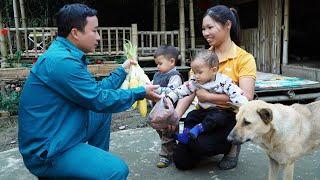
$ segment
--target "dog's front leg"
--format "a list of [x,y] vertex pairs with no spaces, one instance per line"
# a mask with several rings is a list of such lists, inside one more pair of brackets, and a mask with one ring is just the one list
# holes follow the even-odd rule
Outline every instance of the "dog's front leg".
[[283,176],[283,180],[292,180],[293,178],[294,167],[294,163],[289,163],[291,164],[285,164],[284,169]]
[[275,160],[270,157],[269,158],[269,169],[268,180],[276,180],[278,175],[279,169],[279,163],[275,161]]

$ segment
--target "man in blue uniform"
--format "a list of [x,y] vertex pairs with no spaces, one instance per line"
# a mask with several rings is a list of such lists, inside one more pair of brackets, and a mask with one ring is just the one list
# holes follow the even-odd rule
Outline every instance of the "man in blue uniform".
[[95,10],[81,4],[65,5],[59,12],[57,17],[58,31],[58,36],[48,49],[38,60],[31,70],[29,76],[26,81],[21,96],[19,108],[19,149],[27,168],[35,175],[39,177],[85,179],[126,179],[128,172],[128,168],[124,161],[108,152],[111,114],[129,109],[136,100],[145,98],[158,101],[159,97],[153,91],[157,86],[149,85],[128,90],[119,89],[127,74],[126,72],[134,61],[128,59],[108,77],[98,83],[88,71],[85,53],[93,52],[98,44],[100,37],[97,31],[98,21]]

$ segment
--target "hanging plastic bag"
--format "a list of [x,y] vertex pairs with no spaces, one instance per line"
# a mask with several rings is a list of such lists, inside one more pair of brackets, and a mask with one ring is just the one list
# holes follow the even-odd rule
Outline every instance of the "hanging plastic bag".
[[179,123],[179,117],[176,112],[172,103],[172,102],[164,97],[162,97],[155,105],[151,111],[148,116],[148,122],[152,128],[159,130],[164,129],[168,127],[168,125],[172,125],[177,126]]

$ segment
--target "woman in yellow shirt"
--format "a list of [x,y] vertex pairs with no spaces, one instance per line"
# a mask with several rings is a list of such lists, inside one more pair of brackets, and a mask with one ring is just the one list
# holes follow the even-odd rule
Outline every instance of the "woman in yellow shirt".
[[[207,90],[197,90],[195,94],[185,97],[178,102],[176,109],[177,113],[181,116],[190,105],[196,95],[200,102],[210,102],[217,105],[215,114],[213,119],[218,122],[214,129],[210,132],[202,133],[200,128],[198,138],[194,140],[189,139],[188,130],[194,126],[185,121],[184,132],[178,135],[181,137],[185,137],[184,142],[179,142],[174,152],[173,161],[178,169],[191,169],[200,162],[203,157],[221,154],[225,154],[219,164],[220,169],[231,169],[236,167],[240,150],[240,146],[233,145],[227,141],[227,137],[230,132],[236,123],[235,114],[227,105],[230,100],[226,94],[209,93]],[[236,45],[238,41],[239,24],[237,12],[234,10],[222,5],[217,5],[207,10],[203,18],[202,25],[202,34],[211,47],[209,49],[215,52],[219,59],[219,72],[228,76],[244,91],[244,95],[250,100],[253,100],[256,74],[256,65],[253,56]],[[193,115],[190,112],[188,116]]]

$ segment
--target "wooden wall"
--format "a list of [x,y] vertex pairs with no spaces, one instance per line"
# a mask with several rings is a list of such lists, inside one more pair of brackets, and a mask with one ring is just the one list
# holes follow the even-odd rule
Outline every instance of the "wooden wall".
[[257,64],[257,68],[259,71],[280,74],[281,56],[281,43],[282,45],[281,36],[281,30],[282,8],[282,0],[259,0],[258,5],[258,28],[247,29],[241,30],[242,44],[246,50],[254,55]]

